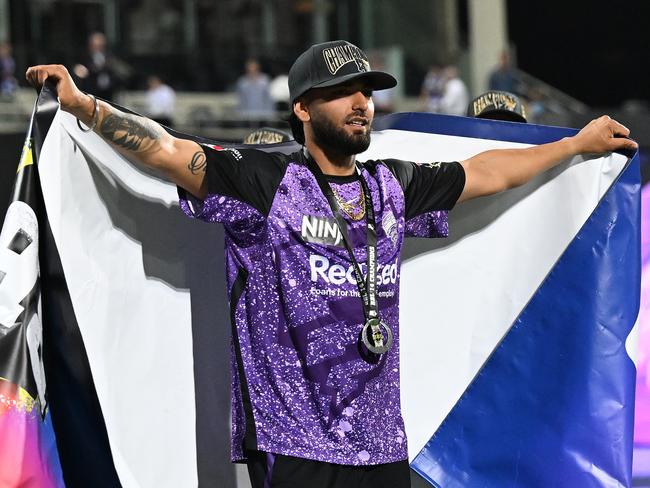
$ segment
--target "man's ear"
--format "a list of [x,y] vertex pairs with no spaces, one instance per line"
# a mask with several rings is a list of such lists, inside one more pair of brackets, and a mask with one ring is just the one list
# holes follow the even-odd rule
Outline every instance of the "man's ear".
[[310,116],[307,103],[303,98],[299,98],[293,105],[293,109],[294,113],[299,120],[304,123],[310,121]]

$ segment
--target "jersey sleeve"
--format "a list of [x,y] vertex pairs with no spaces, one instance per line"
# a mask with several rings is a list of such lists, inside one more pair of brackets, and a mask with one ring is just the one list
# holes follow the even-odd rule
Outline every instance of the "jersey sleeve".
[[400,184],[404,193],[405,203],[405,235],[411,237],[448,237],[448,211],[454,207],[464,188],[465,182],[465,173],[461,164],[457,162],[439,162],[422,164],[392,159],[383,161],[395,176]]
[[180,187],[178,190],[181,209],[188,215],[209,222],[221,222],[233,230],[243,231],[266,219],[277,189],[286,169],[284,159],[277,153],[269,153],[254,149],[246,149],[222,148],[204,145],[203,147],[206,157],[207,196],[204,200],[197,199]]
[[438,210],[421,214],[406,221],[405,228],[405,237],[440,238],[448,237],[449,232],[448,215],[448,211],[444,210]]
[[422,164],[392,159],[383,161],[399,181],[405,195],[405,219],[409,220],[419,215],[436,210],[451,210],[462,193],[465,183],[465,175],[463,167],[457,162],[439,162]]

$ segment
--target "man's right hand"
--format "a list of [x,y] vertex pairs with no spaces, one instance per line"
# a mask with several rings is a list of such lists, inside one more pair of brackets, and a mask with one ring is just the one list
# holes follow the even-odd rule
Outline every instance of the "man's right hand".
[[71,113],[87,126],[93,123],[95,132],[129,159],[134,159],[145,165],[161,171],[172,182],[180,186],[199,198],[205,198],[207,194],[206,165],[206,156],[202,147],[192,140],[173,137],[157,123],[144,117],[122,112],[109,104],[102,101],[98,103],[98,113],[94,114],[95,104],[92,98],[79,90],[65,67],[61,65],[41,65],[28,68],[26,76],[32,85],[39,89],[43,86],[45,80],[49,79],[55,82],[61,109]]
[[78,89],[64,65],[39,65],[30,67],[26,73],[26,78],[36,89],[40,90],[44,84],[45,80],[49,79],[55,83],[60,104],[62,110],[69,112],[86,124],[90,123],[94,112],[94,103],[92,98]]

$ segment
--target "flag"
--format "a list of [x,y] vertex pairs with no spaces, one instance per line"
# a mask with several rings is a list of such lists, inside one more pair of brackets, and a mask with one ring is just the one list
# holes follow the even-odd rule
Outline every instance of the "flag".
[[[468,202],[451,213],[449,240],[407,245],[402,277],[402,388],[405,419],[408,431],[413,468],[433,485],[442,487],[631,486],[635,368],[626,350],[626,340],[635,323],[639,307],[640,262],[639,205],[640,175],[638,156],[613,154],[598,159],[576,157],[515,190]],[[452,120],[413,114],[385,118],[370,157],[398,154],[405,159],[428,160],[434,147],[436,159],[463,159],[484,149],[527,146],[556,140],[575,134],[575,130],[456,118]]]
[[[434,486],[629,486],[634,370],[624,348],[638,308],[638,158],[616,154],[594,159],[576,157],[518,189],[459,205],[451,214],[449,240],[412,240],[404,250],[401,317],[402,397],[412,467]],[[63,476],[67,486],[175,487],[180,486],[236,486],[237,475],[229,463],[229,315],[226,301],[222,227],[185,218],[178,208],[176,188],[153,171],[128,161],[93,133],[81,133],[72,115],[56,110],[52,93],[45,89],[36,104],[48,115],[36,123],[34,138],[45,211],[40,259],[43,306],[43,340],[45,379]],[[367,157],[392,157],[423,162],[463,159],[483,150],[498,147],[527,147],[575,134],[573,130],[424,114],[400,114],[380,119]],[[265,149],[294,152],[296,143],[283,143]]]
[[32,117],[18,166],[13,192],[0,235],[0,487],[28,487],[56,488],[63,486],[61,471],[47,398],[47,393],[43,362],[42,306],[39,261],[39,244],[42,237],[42,202],[37,172],[34,162],[32,131],[34,121]]

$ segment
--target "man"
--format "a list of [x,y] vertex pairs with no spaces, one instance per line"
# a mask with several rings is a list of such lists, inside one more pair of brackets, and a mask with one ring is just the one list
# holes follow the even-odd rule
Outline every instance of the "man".
[[15,77],[15,62],[12,56],[12,45],[7,42],[0,42],[0,96],[12,97],[18,87],[17,81]]
[[444,86],[442,96],[440,100],[440,108],[439,113],[450,115],[464,115],[469,101],[469,94],[465,84],[459,75],[458,68],[453,65],[448,65],[443,71]]
[[147,114],[151,119],[160,124],[172,128],[175,109],[176,95],[174,89],[168,85],[157,75],[150,75],[147,79],[146,106]]
[[237,80],[238,110],[243,117],[260,118],[268,117],[273,113],[274,107],[270,92],[270,81],[268,75],[262,72],[258,61],[254,59],[249,59],[245,64],[245,73]]
[[444,80],[442,67],[435,64],[432,64],[428,70],[422,83],[420,95],[420,101],[423,110],[433,113],[440,113],[440,101],[442,97],[444,86]]
[[598,118],[573,137],[531,148],[487,151],[459,163],[418,164],[395,160],[357,162],[354,156],[368,148],[374,111],[371,90],[394,87],[397,81],[387,73],[371,70],[364,52],[343,40],[314,45],[298,58],[288,74],[292,103],[291,124],[295,139],[305,147],[290,156],[251,149],[216,149],[173,137],[149,119],[124,113],[77,90],[63,66],[51,65],[31,67],[26,77],[39,88],[48,77],[56,82],[62,109],[71,113],[124,154],[165,173],[179,188],[181,208],[189,215],[225,225],[226,255],[233,347],[232,458],[247,461],[253,486],[314,487],[409,487],[409,469],[399,394],[399,253],[405,235],[439,237],[447,234],[446,213],[455,203],[521,185],[539,173],[576,154],[637,148],[625,127],[607,117]]
[[101,98],[111,100],[115,96],[118,80],[114,68],[114,60],[109,54],[107,48],[107,40],[104,34],[100,32],[93,32],[88,38],[87,51],[83,57],[80,64],[75,65],[74,72],[77,76],[83,89],[88,91]]
[[488,79],[488,90],[504,91],[516,94],[521,93],[520,86],[520,82],[515,71],[511,65],[509,55],[507,51],[504,51],[500,54],[499,63],[491,72]]

